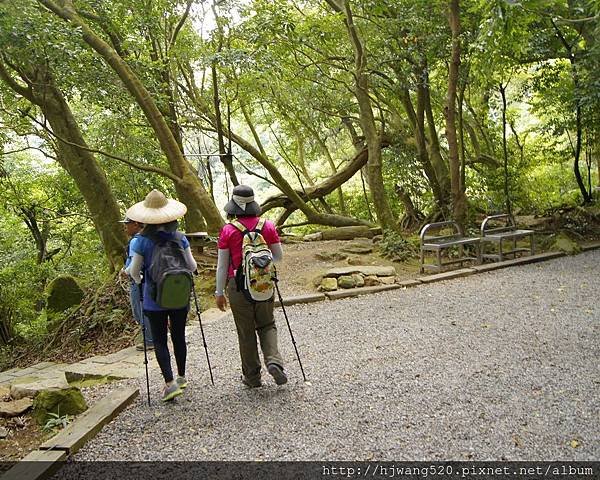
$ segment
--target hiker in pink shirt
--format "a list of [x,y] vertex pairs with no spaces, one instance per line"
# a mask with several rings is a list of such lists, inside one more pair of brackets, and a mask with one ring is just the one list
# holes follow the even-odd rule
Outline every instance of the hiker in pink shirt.
[[236,272],[242,266],[242,249],[244,234],[241,229],[252,231],[258,228],[272,255],[274,263],[280,261],[283,254],[279,236],[273,223],[268,220],[260,220],[260,207],[254,199],[254,192],[250,186],[239,185],[234,188],[232,198],[224,207],[229,222],[221,230],[218,242],[218,259],[215,296],[218,308],[224,311],[227,305],[225,294],[226,290],[236,326],[242,365],[242,382],[247,386],[252,388],[261,386],[261,364],[258,351],[257,336],[259,341],[267,371],[272,375],[277,385],[282,385],[288,381],[283,368],[283,360],[278,350],[277,331],[273,311],[273,297],[264,301],[254,301],[248,298],[236,282]]

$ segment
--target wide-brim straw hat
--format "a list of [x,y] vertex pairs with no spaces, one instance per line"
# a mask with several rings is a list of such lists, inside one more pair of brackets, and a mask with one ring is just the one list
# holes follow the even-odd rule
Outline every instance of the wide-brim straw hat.
[[237,216],[259,216],[261,213],[261,209],[258,203],[254,199],[254,193],[252,188],[246,185],[238,185],[234,187],[231,200],[225,205],[224,210],[227,214]]
[[154,189],[145,197],[144,201],[135,204],[129,208],[126,212],[127,217],[137,222],[147,224],[162,224],[171,222],[184,216],[188,210],[185,204],[173,199],[167,199],[163,193]]

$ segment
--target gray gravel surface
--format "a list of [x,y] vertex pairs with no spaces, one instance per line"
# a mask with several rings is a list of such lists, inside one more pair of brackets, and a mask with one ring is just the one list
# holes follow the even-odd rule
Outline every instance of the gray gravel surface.
[[600,306],[597,300],[600,250],[581,255],[370,296],[287,308],[310,385],[303,382],[281,311],[277,313],[282,354],[286,357],[290,383],[278,388],[269,377],[262,388],[249,390],[240,385],[237,341],[231,316],[204,327],[217,386],[211,386],[199,329],[189,329],[188,379],[191,383],[184,396],[170,404],[160,404],[161,377],[154,358],[151,363],[151,408],[145,402],[145,380],[128,382],[139,386],[143,396],[74,456],[76,460],[561,460],[597,460],[600,456]]

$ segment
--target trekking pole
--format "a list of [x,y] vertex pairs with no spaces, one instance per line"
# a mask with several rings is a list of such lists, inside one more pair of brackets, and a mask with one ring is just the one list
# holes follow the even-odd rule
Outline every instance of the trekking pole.
[[147,388],[147,392],[148,406],[151,407],[150,396],[149,381],[148,360],[146,344],[145,321],[143,307],[143,285],[141,282],[139,285],[140,295],[140,299],[141,325],[143,341],[144,353],[144,359],[145,369]]
[[275,286],[278,296],[282,310],[284,315],[295,351],[300,367],[303,377],[304,381],[307,382],[307,379],[300,358],[296,343],[291,327],[284,305],[282,297],[278,284],[278,279],[276,270],[274,270],[274,278],[273,276]]
[[192,278],[192,288],[196,310],[200,326],[201,334],[206,355],[207,362],[211,380],[212,385],[215,386],[214,382],[212,370],[209,358],[208,351],[202,324],[199,306],[194,283]]

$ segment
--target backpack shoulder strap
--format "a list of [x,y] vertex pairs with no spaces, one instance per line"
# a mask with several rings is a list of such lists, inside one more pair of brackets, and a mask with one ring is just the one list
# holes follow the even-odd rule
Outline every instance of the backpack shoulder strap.
[[232,225],[243,234],[247,233],[248,231],[248,229],[240,222],[236,219],[233,219],[228,222]]
[[260,218],[257,224],[254,229],[254,230],[259,232],[260,234],[266,222],[266,219],[262,218]]

